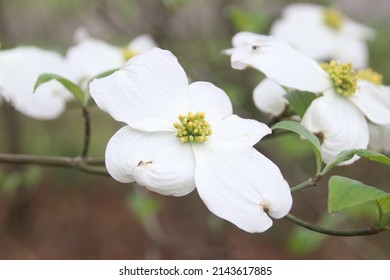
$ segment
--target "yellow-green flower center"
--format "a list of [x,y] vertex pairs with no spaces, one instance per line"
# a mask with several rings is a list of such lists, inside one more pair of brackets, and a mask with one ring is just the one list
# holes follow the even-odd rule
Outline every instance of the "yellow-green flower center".
[[383,76],[379,73],[374,71],[370,68],[365,69],[359,70],[357,74],[359,80],[360,79],[366,80],[372,83],[377,85],[381,85],[382,84]]
[[352,96],[356,91],[357,87],[356,82],[358,78],[350,63],[346,64],[342,64],[336,61],[332,61],[329,63],[322,63],[321,66],[330,76],[336,91],[338,93],[345,96]]
[[343,23],[344,19],[343,15],[339,10],[332,8],[326,8],[323,12],[323,19],[326,25],[332,29],[337,31],[338,30],[340,29]]
[[122,56],[124,61],[126,62],[133,57],[138,54],[138,53],[129,48],[124,48],[122,51]]
[[206,141],[207,137],[212,134],[212,131],[209,123],[205,119],[205,112],[198,112],[194,114],[190,112],[186,115],[179,115],[178,118],[180,122],[173,123],[173,126],[177,129],[177,133],[175,134],[179,139],[181,143],[190,142],[202,142]]

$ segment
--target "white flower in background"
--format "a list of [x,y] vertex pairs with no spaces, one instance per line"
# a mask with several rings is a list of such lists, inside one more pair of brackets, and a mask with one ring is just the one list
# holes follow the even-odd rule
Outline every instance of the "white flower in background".
[[118,68],[124,65],[126,61],[135,55],[149,50],[157,46],[156,44],[150,36],[145,34],[139,36],[134,39],[124,48],[112,45],[100,40],[95,39],[89,36],[84,29],[78,29],[76,33],[77,40],[80,40],[78,44],[70,48],[65,56],[70,69],[72,70],[72,75],[71,80],[81,85],[84,85],[91,78],[106,71]]
[[0,92],[4,99],[10,103],[18,111],[30,117],[40,119],[53,119],[59,116],[64,110],[66,105],[66,101],[73,97],[56,81],[51,81],[41,85],[33,95],[34,84],[41,73],[53,73],[66,76],[67,72],[63,57],[58,53],[30,46],[25,46],[0,51]]
[[367,66],[368,58],[368,53],[367,40],[372,40],[375,36],[375,31],[350,19],[334,8],[329,8],[313,4],[293,4],[286,7],[283,12],[282,18],[274,23],[271,28],[270,34],[282,39],[301,52],[317,60],[322,61],[336,60],[345,63],[350,63],[357,68],[362,68]]
[[[390,102],[384,102],[386,96],[378,82],[378,74],[368,69],[355,74],[349,64],[342,64],[334,62],[323,66],[329,73],[334,84],[332,89],[324,91],[322,96],[314,100],[307,110],[302,119],[302,124],[314,133],[318,133],[323,137],[322,150],[324,161],[327,162],[338,153],[343,150],[361,148],[367,148],[369,140],[369,133],[368,124],[366,118],[370,121],[375,124],[383,125],[390,124]],[[359,158],[357,156],[344,164],[350,164]]]
[[256,143],[271,131],[267,126],[257,121],[244,119],[232,114],[232,104],[224,91],[207,82],[195,82],[189,85],[185,72],[170,52],[157,48],[133,58],[120,70],[105,78],[94,80],[90,86],[91,95],[99,107],[110,114],[115,120],[127,123],[110,140],[106,149],[106,167],[113,178],[124,183],[136,182],[140,185],[164,195],[183,196],[194,190],[195,186],[200,196],[211,212],[249,232],[263,232],[273,225],[269,215],[277,219],[285,216],[291,208],[292,200],[289,188],[278,167],[252,147]]
[[[255,102],[260,110],[264,110],[265,105],[270,106],[266,112],[276,115],[281,113],[288,102],[283,97],[285,89],[281,86],[321,94],[311,104],[302,119],[302,125],[320,137],[322,141],[321,150],[324,162],[328,162],[339,153],[345,150],[363,148],[367,148],[369,137],[368,126],[365,117],[374,123],[382,125],[390,123],[390,105],[380,100],[384,96],[381,88],[377,83],[379,77],[377,73],[367,70],[356,74],[349,64],[342,64],[334,61],[320,65],[313,60],[301,54],[286,44],[272,37],[250,33],[238,33],[233,39],[233,48],[226,51],[231,56],[232,68],[241,69],[251,66],[261,71],[273,81],[264,81],[257,86],[254,96]],[[355,157],[343,164],[350,164],[359,158]]]

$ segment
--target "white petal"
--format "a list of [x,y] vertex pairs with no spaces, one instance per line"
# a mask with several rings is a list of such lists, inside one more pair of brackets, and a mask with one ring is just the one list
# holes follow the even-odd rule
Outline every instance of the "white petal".
[[[168,126],[172,130],[173,122],[177,121],[179,113],[188,112],[189,92],[187,79],[184,71],[174,56],[170,52],[155,48],[155,49],[136,56],[129,61],[124,68],[107,77],[100,79],[96,79],[91,83],[90,88],[91,95],[100,109],[108,113],[115,119],[126,123],[132,127],[133,123],[135,128],[145,130],[166,131]],[[140,124],[145,125],[142,128]]]
[[380,90],[384,92],[386,96],[385,97],[387,101],[386,100],[386,104],[390,104],[390,86],[379,85]]
[[232,43],[233,47],[238,47],[249,44],[258,40],[267,40],[268,36],[251,32],[247,32],[243,31],[245,32],[239,32],[235,34],[232,38]]
[[219,143],[223,143],[238,144],[250,147],[254,145],[259,141],[266,135],[272,133],[271,129],[266,125],[255,120],[247,119],[243,119],[235,115],[231,115],[223,120],[218,122],[213,123],[212,130],[213,132],[208,141],[211,141]]
[[378,125],[371,123],[369,123],[369,131],[370,135],[369,146],[370,149],[380,152],[390,153],[390,125]]
[[72,71],[72,80],[76,83],[83,85],[91,78],[103,72],[121,67],[125,62],[120,48],[99,40],[91,38],[87,38],[79,43],[78,45],[72,47],[67,51],[66,58],[69,67]]
[[283,40],[296,49],[306,55],[316,60],[323,60],[334,59],[333,55],[337,44],[337,35],[320,21],[316,19],[309,21],[304,17],[303,18],[283,19],[275,22],[272,26],[270,34]]
[[11,103],[16,109],[27,116],[39,119],[53,119],[59,116],[63,111],[65,107],[66,91],[60,84],[55,81],[51,81],[40,86],[33,95],[34,85],[39,75],[43,73],[52,73],[67,76],[65,65],[63,59],[58,53],[41,49],[34,47],[29,47],[18,47],[13,49],[0,51],[0,72],[1,80],[0,89],[5,99]]
[[288,103],[287,99],[283,96],[287,93],[286,92],[283,87],[274,81],[270,79],[264,79],[258,84],[254,90],[253,95],[253,99],[255,104],[258,109],[273,116],[279,116],[285,110]]
[[339,33],[344,37],[354,38],[362,40],[372,40],[375,38],[376,34],[375,30],[359,23],[348,18],[345,18],[343,24]]
[[232,105],[229,98],[225,92],[221,89],[208,82],[195,82],[189,85],[190,99],[190,106],[189,110],[194,113],[199,112],[205,112],[205,118],[210,122],[223,119],[224,118],[231,115],[233,110]]
[[380,87],[367,81],[359,80],[358,83],[358,89],[356,93],[352,96],[349,99],[365,114],[368,119],[377,124],[390,124],[390,102],[389,98],[386,93],[382,91]]
[[324,7],[319,5],[308,3],[296,3],[288,5],[284,8],[283,13],[283,17],[289,19],[300,19],[304,21],[313,21],[318,20],[316,21],[322,20]]
[[120,129],[110,140],[107,146],[105,155],[106,159],[106,166],[108,171],[113,178],[120,182],[126,183],[136,181],[138,184],[158,193],[165,195],[183,196],[191,192],[195,188],[194,177],[194,158],[191,147],[188,143],[183,144],[171,133],[164,132],[152,133],[137,131],[127,126]]
[[[288,5],[283,12],[283,18],[290,20],[301,20],[302,22],[306,22],[309,27],[315,21],[322,24],[326,27],[323,18],[324,11],[326,7],[314,4],[300,3]],[[375,36],[375,31],[372,29],[349,18],[343,14],[343,22],[340,29],[336,32],[345,37],[359,39],[372,40]]]
[[263,38],[263,36],[255,40],[244,45],[234,48],[231,52],[231,63],[233,68],[243,69],[243,66],[250,66],[264,73],[267,77],[272,79],[284,86],[310,92],[320,92],[331,87],[331,82],[327,73],[312,59],[300,53],[284,42],[273,37],[269,37]]
[[16,109],[22,113],[30,117],[38,119],[47,120],[54,119],[58,117],[65,109],[66,99],[61,97],[59,86],[55,81],[52,81],[39,87],[34,94],[31,89],[23,93],[15,95],[11,102]]
[[[320,133],[323,137],[323,142],[321,146],[321,150],[324,162],[327,163],[335,156],[344,150],[355,149],[363,149],[367,148],[369,137],[367,123],[362,113],[346,98],[330,91],[312,102],[302,119],[302,124],[309,130],[314,133]],[[343,164],[350,164],[357,160],[356,156]]]
[[135,38],[129,43],[128,48],[129,49],[138,54],[148,51],[158,46],[151,36],[147,34],[143,34]]
[[366,67],[368,63],[368,50],[366,42],[356,39],[339,36],[337,39],[337,47],[334,48],[334,53],[332,59],[339,61],[343,63],[351,63],[353,68],[358,69]]
[[199,195],[211,212],[218,216],[231,222],[243,230],[250,232],[263,232],[272,226],[272,221],[264,210],[265,208],[269,209],[268,213],[273,217],[280,218],[286,215],[290,210],[292,203],[291,195],[288,184],[283,178],[277,166],[254,149],[255,148],[242,147],[235,145],[229,145],[213,144],[210,142],[203,145],[194,145],[194,152],[196,160],[195,179]]
[[303,53],[317,60],[330,60],[332,59],[347,63],[351,62],[355,68],[361,68],[366,66],[367,62],[367,47],[364,40],[373,38],[375,33],[372,29],[355,22],[344,16],[340,30],[334,30],[328,27],[324,21],[324,15],[325,7],[311,4],[293,4],[285,8],[282,19],[273,24],[271,30],[271,34],[284,40],[292,46]]

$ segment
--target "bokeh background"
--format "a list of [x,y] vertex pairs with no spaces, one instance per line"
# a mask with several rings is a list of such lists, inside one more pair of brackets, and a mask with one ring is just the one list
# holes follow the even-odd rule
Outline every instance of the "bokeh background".
[[[298,228],[288,220],[277,220],[270,230],[262,234],[249,234],[218,218],[209,212],[195,191],[190,195],[178,198],[161,196],[146,191],[134,184],[121,184],[108,177],[92,175],[69,169],[33,166],[0,165],[0,259],[283,259],[390,259],[389,232],[375,236],[346,238],[329,237]],[[273,20],[279,17],[283,7],[293,1],[281,0],[197,0],[142,0],[83,0],[0,0],[0,40],[3,49],[21,45],[32,45],[64,52],[74,43],[74,32],[80,27],[85,27],[92,36],[123,47],[133,38],[143,33],[151,34],[161,48],[171,50],[177,57],[191,79],[209,81],[224,89],[232,99],[235,112],[243,117],[258,119],[267,123],[269,119],[254,108],[251,95],[253,89],[264,76],[255,70],[237,71],[231,69],[228,57],[221,55],[220,51],[229,47],[231,38],[237,31],[246,30],[266,34]],[[64,114],[52,121],[39,121],[25,117],[3,103],[0,108],[0,152],[74,156],[79,155],[82,148],[83,120],[77,103],[71,103]],[[295,193],[292,213],[308,221],[339,229],[360,228],[370,225],[374,216],[374,208],[370,205],[332,214],[327,214],[327,179],[334,174],[346,176],[389,191],[389,168],[363,159],[351,166],[337,168],[319,182],[318,187]],[[371,67],[384,75],[384,84],[390,84],[390,2],[386,0],[310,1],[335,6],[352,18],[377,29],[377,37],[370,45]],[[314,158],[308,144],[292,134],[262,140],[256,147],[279,166],[291,186],[304,181],[315,173]],[[90,109],[92,123],[91,156],[102,157],[108,140],[121,125],[91,103]]]

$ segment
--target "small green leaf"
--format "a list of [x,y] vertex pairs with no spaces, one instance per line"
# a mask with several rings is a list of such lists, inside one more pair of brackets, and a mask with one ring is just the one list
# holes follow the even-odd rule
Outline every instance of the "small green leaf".
[[76,99],[81,105],[82,107],[86,107],[87,103],[88,103],[88,99],[80,87],[69,80],[59,75],[55,74],[48,73],[44,73],[39,76],[34,86],[34,93],[38,87],[43,84],[52,80],[55,80],[62,84],[69,92],[73,94]]
[[89,85],[94,79],[98,79],[106,77],[110,75],[119,70],[119,68],[114,68],[116,69],[110,69],[112,70],[105,71],[96,75],[89,79],[88,85],[89,87]]
[[354,206],[368,202],[382,199],[390,197],[390,194],[371,186],[366,185],[359,181],[354,180],[349,178],[338,176],[332,176],[329,181],[328,211],[331,212],[339,211],[348,207]]
[[293,90],[286,93],[285,98],[288,100],[291,107],[298,115],[302,118],[305,113],[307,109],[315,98],[316,98],[316,95],[310,92],[306,92],[295,90]]
[[322,176],[332,169],[338,164],[346,161],[350,159],[355,155],[357,155],[383,164],[390,165],[390,158],[384,155],[377,152],[365,149],[353,149],[355,150],[350,150],[344,151],[340,153],[331,160],[325,167],[321,173]]
[[322,161],[320,142],[317,137],[313,134],[306,128],[300,124],[296,122],[292,121],[282,121],[272,126],[272,130],[279,129],[287,130],[295,133],[299,135],[311,143],[316,159],[317,175],[321,171]]
[[379,199],[376,201],[378,206],[378,218],[375,224],[375,227],[378,228],[383,228],[387,226],[388,228],[390,225],[390,196],[388,197]]

